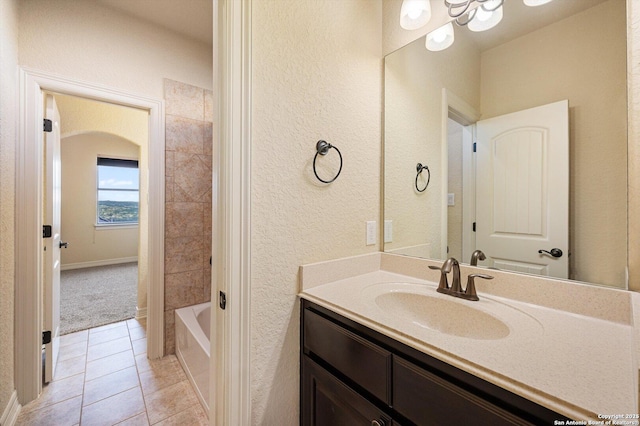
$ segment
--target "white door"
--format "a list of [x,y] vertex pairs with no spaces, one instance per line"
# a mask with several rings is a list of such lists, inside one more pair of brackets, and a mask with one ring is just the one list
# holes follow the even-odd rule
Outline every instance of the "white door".
[[486,254],[489,265],[501,269],[538,274],[568,279],[568,212],[569,150],[568,100],[546,105],[477,122],[477,177],[476,246]]
[[50,382],[54,375],[59,348],[60,296],[60,263],[61,241],[60,230],[61,204],[61,172],[60,149],[60,116],[54,99],[52,95],[47,94],[45,98],[45,119],[51,120],[52,124],[51,132],[45,132],[44,151],[44,198],[43,202],[44,224],[51,226],[51,238],[43,238],[44,246],[44,319],[43,330],[51,332],[51,341],[45,345],[45,382]]

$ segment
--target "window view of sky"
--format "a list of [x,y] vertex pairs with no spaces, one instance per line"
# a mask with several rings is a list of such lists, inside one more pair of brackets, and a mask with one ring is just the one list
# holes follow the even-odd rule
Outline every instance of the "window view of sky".
[[98,176],[99,180],[98,185],[98,201],[129,201],[137,202],[139,199],[139,170],[135,168],[115,167],[107,166],[98,166]]

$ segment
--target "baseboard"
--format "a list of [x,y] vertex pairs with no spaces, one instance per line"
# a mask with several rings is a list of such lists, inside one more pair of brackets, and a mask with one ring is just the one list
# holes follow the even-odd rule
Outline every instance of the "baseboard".
[[19,413],[21,409],[21,405],[19,404],[16,390],[12,394],[8,404],[5,408],[0,419],[0,426],[15,426]]
[[136,306],[136,312],[135,319],[142,319],[147,317],[147,308],[140,308]]
[[73,263],[65,264],[61,265],[61,271],[68,270],[87,268],[100,266],[104,266],[136,262],[138,261],[138,257],[136,256],[122,258],[101,260],[95,261]]

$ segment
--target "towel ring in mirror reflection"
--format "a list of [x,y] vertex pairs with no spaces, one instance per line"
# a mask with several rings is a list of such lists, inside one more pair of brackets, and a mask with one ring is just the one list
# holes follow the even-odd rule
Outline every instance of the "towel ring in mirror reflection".
[[[430,172],[429,167],[418,162],[416,168],[417,172],[415,180],[415,189],[419,192],[424,192],[427,188],[430,182]],[[418,185],[418,179],[424,169],[425,170],[427,171],[427,180],[426,185],[421,190]]]
[[[343,163],[342,156],[338,148],[323,140],[319,140],[316,145],[316,153],[314,157],[313,164],[313,170],[315,175],[317,179],[324,183],[330,183],[336,180],[340,174],[342,169]],[[331,148],[336,150],[340,159],[340,165],[337,174],[333,178],[329,180],[325,180],[319,177],[316,168],[316,161],[319,155],[326,156]]]

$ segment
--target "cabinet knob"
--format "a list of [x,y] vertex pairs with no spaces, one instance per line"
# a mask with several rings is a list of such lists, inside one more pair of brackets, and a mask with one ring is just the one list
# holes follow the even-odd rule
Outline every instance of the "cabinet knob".
[[371,421],[371,426],[385,426],[386,424],[387,423],[383,420],[375,420],[375,419]]

